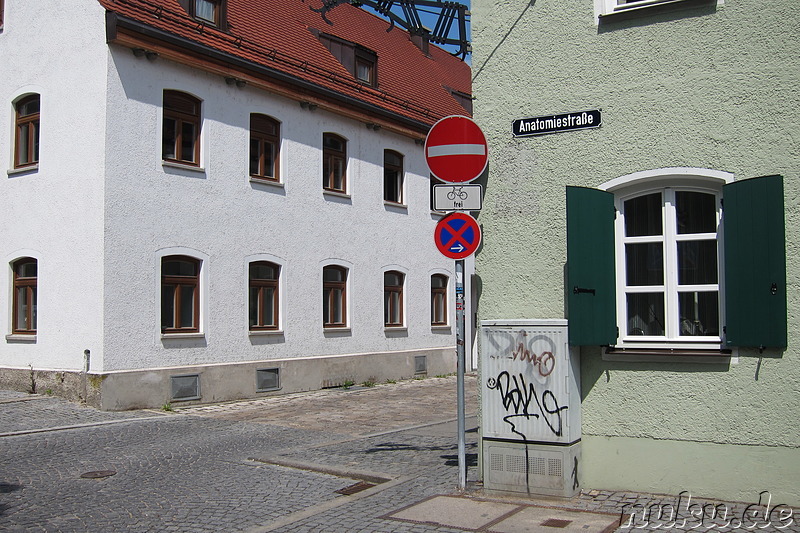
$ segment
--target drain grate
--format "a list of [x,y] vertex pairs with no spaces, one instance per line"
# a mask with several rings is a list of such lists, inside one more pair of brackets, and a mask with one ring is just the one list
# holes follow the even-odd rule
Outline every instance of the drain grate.
[[376,486],[375,484],[363,481],[362,481],[336,491],[334,492],[345,495],[352,495],[365,490],[372,487]]
[[116,471],[110,470],[102,470],[98,471],[92,471],[81,474],[79,478],[90,479],[100,479],[112,476],[116,474]]
[[570,520],[565,520],[559,519],[551,518],[546,520],[540,524],[541,526],[557,528],[565,528],[573,522]]

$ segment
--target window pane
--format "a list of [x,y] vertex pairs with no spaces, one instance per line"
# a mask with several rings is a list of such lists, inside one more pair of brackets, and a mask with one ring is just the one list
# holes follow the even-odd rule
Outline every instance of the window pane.
[[662,234],[662,202],[660,193],[655,193],[638,197],[624,202],[625,226],[625,234],[630,237],[637,236],[649,236]]
[[627,294],[627,335],[664,336],[664,297],[663,293],[637,293],[635,294]]
[[679,292],[680,336],[719,336],[719,313],[718,292]]
[[323,147],[333,150],[341,152],[344,150],[344,145],[343,140],[338,137],[331,135],[325,135],[323,139]]
[[37,96],[26,98],[18,107],[18,113],[20,117],[23,117],[38,113],[40,112],[40,98]]
[[343,291],[340,289],[333,289],[333,322],[337,324],[343,323]]
[[265,141],[263,146],[264,158],[264,165],[263,174],[264,176],[274,178],[275,176],[275,145],[271,142]]
[[344,165],[342,159],[336,158],[332,160],[332,188],[339,190],[343,190]]
[[273,288],[265,287],[262,294],[263,300],[263,309],[262,326],[276,326],[275,313],[275,291]]
[[175,159],[176,157],[177,121],[175,119],[164,117],[162,141],[162,159]]
[[261,151],[261,143],[259,139],[251,138],[250,143],[249,174],[256,176],[261,175],[260,171]]
[[249,310],[248,314],[249,320],[249,326],[252,327],[258,325],[258,315],[259,295],[260,289],[257,287],[251,287],[249,291]]
[[372,76],[372,65],[364,62],[357,62],[356,67],[356,75],[359,80],[367,82],[371,82]]
[[444,295],[441,293],[434,293],[432,299],[432,322],[436,324],[440,324],[445,322],[444,315],[445,317],[444,308]]
[[37,267],[38,263],[35,261],[28,261],[23,263],[19,263],[15,269],[17,277],[33,278],[37,277]]
[[677,233],[681,234],[700,233],[716,233],[716,200],[713,195],[704,193],[680,191],[682,192],[676,192],[676,201]]
[[195,17],[213,23],[215,22],[215,3],[210,0],[195,0]]
[[398,203],[400,202],[399,186],[398,187],[399,175],[397,171],[392,169],[385,169],[384,174],[384,200],[386,201]]
[[250,279],[269,280],[277,280],[277,268],[271,264],[263,263],[250,263]]
[[678,281],[679,285],[702,284],[716,284],[718,279],[717,270],[717,240],[704,240],[702,241],[690,241],[678,242]]
[[638,244],[626,244],[625,248],[626,252],[626,284],[630,286],[657,285],[664,285],[663,258],[663,249],[661,243],[640,243]]
[[192,122],[182,122],[181,135],[181,154],[180,158],[182,161],[195,162],[195,126]]
[[30,290],[29,294],[31,299],[31,305],[30,316],[31,322],[30,329],[35,330],[37,329],[37,287],[34,286],[29,288]]
[[384,282],[385,286],[395,287],[399,287],[402,283],[402,274],[395,272],[385,272],[384,275]]
[[17,287],[16,291],[17,305],[15,321],[15,329],[20,330],[26,330],[30,329],[28,325],[28,319],[27,321],[28,312],[27,287]]
[[37,121],[32,124],[33,132],[32,145],[33,143],[32,158],[29,162],[35,162],[39,161],[39,122]]
[[194,308],[195,298],[195,286],[180,286],[180,315],[179,319],[181,328],[193,328],[195,324]]
[[162,269],[162,275],[167,276],[197,276],[197,264],[191,261],[179,260],[168,260],[163,262]]
[[29,123],[19,125],[17,143],[18,149],[18,164],[26,164],[31,162],[30,154],[29,133],[31,124]]
[[161,302],[161,324],[162,328],[175,328],[174,319],[175,289],[173,285],[162,285]]
[[344,281],[343,271],[337,268],[327,267],[323,270],[323,281]]

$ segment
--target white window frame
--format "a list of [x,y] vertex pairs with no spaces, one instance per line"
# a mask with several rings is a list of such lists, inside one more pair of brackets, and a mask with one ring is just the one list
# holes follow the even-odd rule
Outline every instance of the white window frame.
[[[615,221],[615,261],[617,322],[619,329],[619,338],[616,346],[620,348],[659,349],[724,349],[724,334],[721,326],[725,324],[724,311],[725,307],[723,246],[724,228],[720,227],[721,219],[720,201],[724,184],[733,181],[733,174],[704,169],[684,168],[669,168],[635,173],[603,183],[599,188],[615,194],[615,206],[617,210]],[[662,196],[662,239],[665,244],[663,253],[665,285],[630,289],[626,288],[625,255],[625,244],[635,242],[653,242],[653,237],[626,237],[624,231],[624,201],[652,192],[661,192]],[[716,290],[719,295],[720,336],[679,336],[678,292],[690,292],[695,290]],[[677,242],[689,240],[705,240],[715,235],[717,242],[718,279],[715,285],[682,285],[678,291],[677,278]],[[716,198],[718,230],[716,234],[677,234],[675,230],[675,208],[671,201],[677,191],[692,191],[713,194]],[[665,336],[651,336],[627,335],[627,293],[651,291],[664,291],[665,297]]]
[[[681,4],[690,0],[635,0],[625,3],[621,3],[622,0],[595,0],[594,4],[595,8],[595,18],[597,22],[600,16],[609,15],[625,12],[644,9],[658,5],[669,4]],[[716,0],[716,5],[722,5],[725,0]]]

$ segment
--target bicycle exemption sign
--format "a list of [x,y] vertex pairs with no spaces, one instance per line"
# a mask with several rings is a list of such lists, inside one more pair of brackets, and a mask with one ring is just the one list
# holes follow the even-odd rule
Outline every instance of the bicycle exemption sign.
[[470,184],[458,185],[455,184],[451,185],[434,185],[434,210],[439,211],[480,211],[482,207],[482,186],[477,184]]

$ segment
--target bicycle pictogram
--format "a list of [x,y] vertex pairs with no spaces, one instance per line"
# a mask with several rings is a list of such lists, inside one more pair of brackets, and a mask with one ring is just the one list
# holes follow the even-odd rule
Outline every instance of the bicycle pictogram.
[[456,187],[454,186],[452,190],[446,194],[449,200],[454,200],[457,195],[459,199],[464,200],[468,199],[468,194],[463,191],[463,187]]

